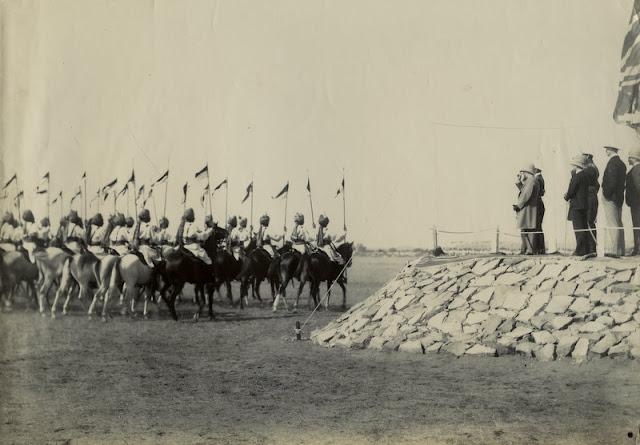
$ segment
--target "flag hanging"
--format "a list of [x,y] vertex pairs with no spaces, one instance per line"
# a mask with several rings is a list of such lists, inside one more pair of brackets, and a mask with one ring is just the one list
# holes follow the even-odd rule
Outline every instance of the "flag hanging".
[[137,195],[137,199],[140,199],[142,195],[144,192],[145,187],[144,184],[139,187]]
[[48,192],[48,188],[42,189],[38,186],[36,189],[36,193],[39,194],[43,194]]
[[200,202],[202,207],[204,208],[205,206],[205,198],[206,198],[209,191],[209,185],[206,185],[204,189],[202,194],[200,198]]
[[60,191],[58,195],[53,200],[51,203],[54,204],[59,200],[62,200],[62,191]]
[[345,183],[345,182],[344,178],[343,178],[340,186],[337,191],[336,196],[337,197],[342,193],[344,193]]
[[249,197],[253,192],[253,182],[251,182],[247,187],[245,196],[241,202],[242,203],[244,203]]
[[272,195],[272,199],[276,199],[282,196],[283,195],[288,193],[289,187],[289,182],[287,182],[287,183],[283,188],[277,195],[273,196]]
[[186,204],[187,197],[188,183],[189,182],[186,182],[183,187],[183,199],[182,204]]
[[100,197],[102,193],[102,189],[99,189],[95,195],[90,201],[90,205],[91,204],[97,199],[100,198]]
[[310,178],[308,178],[308,180],[306,188],[309,193],[311,193]]
[[116,196],[120,196],[124,194],[128,189],[129,185],[129,182],[127,182],[122,189],[118,192]]
[[3,187],[3,190],[5,190],[9,185],[15,181],[17,181],[17,175],[15,172],[14,175],[7,181]]
[[195,173],[195,178],[198,179],[204,178],[208,178],[208,164],[203,168]]
[[640,53],[640,0],[635,0],[632,10],[628,30],[623,43],[621,57],[620,78],[617,101],[613,115],[615,122],[629,126],[637,129],[640,127]]
[[41,182],[45,180],[48,182],[49,182],[50,178],[50,173],[48,172],[41,178]]
[[146,206],[146,204],[149,198],[151,198],[153,193],[153,186],[152,186],[147,195],[144,199],[143,202],[143,206]]
[[168,179],[169,174],[169,170],[168,169],[165,173],[154,182],[154,186],[156,184],[160,184],[165,183]]
[[15,196],[14,201],[17,202],[18,202],[20,198],[22,198],[24,194],[25,193],[22,190]]
[[126,182],[129,183],[135,182],[135,174],[133,169],[132,172],[132,173],[128,181]]
[[77,197],[82,195],[82,192],[80,187],[78,187],[78,189],[71,199],[70,202],[71,203],[75,202],[74,201]]
[[220,189],[223,185],[227,185],[228,183],[228,179],[226,178],[221,182],[214,188],[214,192]]
[[81,178],[82,180],[86,179],[86,171],[84,171],[82,176]]

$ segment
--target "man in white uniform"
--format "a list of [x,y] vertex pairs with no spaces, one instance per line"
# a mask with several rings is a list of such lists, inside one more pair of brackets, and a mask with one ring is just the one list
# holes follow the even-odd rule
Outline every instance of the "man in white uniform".
[[6,250],[14,250],[15,246],[13,243],[13,233],[15,229],[14,223],[15,219],[11,212],[5,212],[2,219],[2,225],[0,228],[0,247]]
[[240,218],[239,226],[233,229],[230,236],[233,254],[236,259],[239,259],[244,256],[245,249],[248,247],[251,240],[249,231],[247,228],[247,218]]
[[143,256],[148,266],[153,268],[154,264],[154,260],[160,260],[160,255],[152,246],[155,239],[152,227],[150,223],[150,213],[148,209],[142,209],[138,215],[139,223],[138,221],[139,226],[137,240],[134,240],[134,245],[137,245],[138,250]]
[[211,229],[200,230],[196,225],[194,221],[194,212],[192,208],[190,208],[185,211],[183,218],[185,222],[183,234],[183,246],[197,257],[208,265],[212,264],[211,260],[200,244],[200,242],[207,239],[211,231]]
[[82,225],[81,219],[76,211],[71,211],[68,217],[66,232],[66,237],[65,246],[69,249],[75,253],[81,253],[81,244],[85,236],[85,231]]
[[276,254],[274,246],[273,247],[272,242],[277,242],[283,239],[283,235],[277,235],[273,234],[269,228],[270,218],[267,214],[260,217],[260,227],[257,234],[256,245],[259,248],[263,248],[273,258]]
[[292,247],[303,255],[306,251],[306,244],[312,241],[308,233],[304,227],[304,215],[300,213],[296,213],[294,217],[294,226],[290,236],[290,239],[292,243]]
[[88,220],[90,232],[88,243],[88,250],[95,254],[101,256],[105,254],[104,250],[102,246],[106,232],[102,215],[98,213]]
[[109,244],[110,248],[116,251],[119,255],[123,255],[127,253],[129,249],[128,244],[128,230],[125,225],[125,218],[122,213],[118,213],[113,220],[114,227],[109,237]]

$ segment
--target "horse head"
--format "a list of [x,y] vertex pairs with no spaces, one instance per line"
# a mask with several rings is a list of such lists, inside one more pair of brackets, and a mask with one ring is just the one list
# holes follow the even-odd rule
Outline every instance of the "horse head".
[[216,226],[212,228],[212,230],[208,238],[203,242],[203,247],[207,254],[210,258],[214,258],[217,251],[220,245],[223,241],[227,239],[228,233],[226,229]]
[[350,261],[353,255],[353,242],[348,242],[342,244],[336,248],[337,251],[348,264],[351,265]]

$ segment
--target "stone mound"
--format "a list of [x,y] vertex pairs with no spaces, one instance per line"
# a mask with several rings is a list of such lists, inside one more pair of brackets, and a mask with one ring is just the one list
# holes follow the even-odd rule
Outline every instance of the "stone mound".
[[640,268],[636,259],[583,261],[561,257],[491,257],[461,260],[444,264],[430,264],[420,260],[410,263],[392,280],[370,297],[353,307],[333,322],[311,334],[312,341],[328,347],[364,348],[414,353],[445,352],[455,355],[495,355],[519,354],[544,360],[551,360],[570,357],[578,361],[597,356],[640,358]]

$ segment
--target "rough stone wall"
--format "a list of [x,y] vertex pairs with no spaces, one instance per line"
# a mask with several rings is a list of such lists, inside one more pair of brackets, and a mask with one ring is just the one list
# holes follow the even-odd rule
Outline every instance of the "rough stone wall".
[[368,299],[356,305],[329,325],[312,333],[312,341],[330,347],[364,348],[415,353],[446,352],[456,356],[520,354],[544,360],[551,360],[568,357],[581,361],[594,356],[640,358],[640,268],[637,261],[627,260],[582,261],[560,257],[527,258],[523,257],[492,257],[422,267],[420,261],[410,263],[392,280]]

